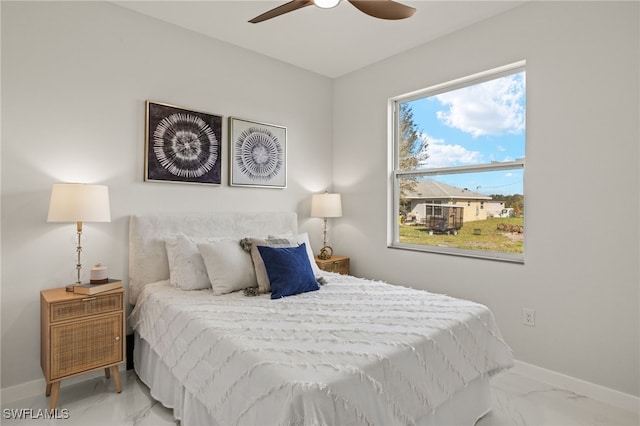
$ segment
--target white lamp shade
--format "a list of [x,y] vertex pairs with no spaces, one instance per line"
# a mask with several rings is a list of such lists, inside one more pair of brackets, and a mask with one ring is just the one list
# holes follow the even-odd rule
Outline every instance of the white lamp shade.
[[324,218],[335,217],[341,217],[342,213],[341,198],[340,194],[330,193],[325,193],[321,194],[315,194],[312,196],[311,209],[311,216]]
[[103,185],[98,185],[74,183],[56,183],[52,187],[48,217],[47,222],[111,222],[108,187]]

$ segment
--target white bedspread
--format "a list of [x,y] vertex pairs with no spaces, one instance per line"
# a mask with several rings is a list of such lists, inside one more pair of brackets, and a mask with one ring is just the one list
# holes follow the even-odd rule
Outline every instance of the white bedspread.
[[318,291],[276,300],[267,296],[247,297],[240,292],[224,296],[213,296],[210,290],[186,292],[174,289],[165,282],[146,285],[131,316],[131,324],[187,389],[208,407],[219,424],[231,425],[302,424],[350,424],[406,425],[431,412],[477,377],[496,373],[512,365],[511,350],[502,339],[491,312],[483,305],[442,295],[334,274],[326,274],[327,283]]

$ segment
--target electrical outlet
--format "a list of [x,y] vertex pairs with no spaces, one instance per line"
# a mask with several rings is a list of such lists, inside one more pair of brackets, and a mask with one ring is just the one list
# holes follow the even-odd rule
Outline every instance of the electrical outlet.
[[522,323],[525,325],[533,327],[535,326],[535,310],[530,308],[523,308],[522,311]]

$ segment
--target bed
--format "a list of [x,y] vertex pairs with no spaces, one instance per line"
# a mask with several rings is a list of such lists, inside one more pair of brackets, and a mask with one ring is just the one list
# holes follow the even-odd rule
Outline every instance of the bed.
[[[135,331],[134,366],[139,378],[149,387],[152,397],[171,409],[182,425],[361,425],[472,425],[491,409],[489,377],[512,366],[512,352],[504,341],[489,309],[477,303],[390,284],[321,271],[312,264],[307,235],[298,233],[296,214],[291,212],[255,213],[154,214],[130,217],[129,298],[134,308],[128,322]],[[274,293],[261,293],[256,286],[240,290],[228,287],[228,276],[246,272],[246,258],[234,250],[246,236],[261,241],[275,237],[297,243],[261,250]],[[270,296],[281,290],[270,255],[303,257],[302,252],[307,254],[300,267],[310,269],[317,288],[275,299]],[[211,287],[183,288],[175,280],[189,281],[208,280]],[[188,242],[191,258],[176,250],[176,241]],[[249,249],[245,247],[251,266],[256,266]]]

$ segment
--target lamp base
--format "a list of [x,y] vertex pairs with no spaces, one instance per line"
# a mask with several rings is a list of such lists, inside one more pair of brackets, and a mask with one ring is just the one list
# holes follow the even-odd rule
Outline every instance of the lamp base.
[[320,251],[318,258],[324,260],[330,259],[333,253],[333,249],[329,246],[323,246]]

